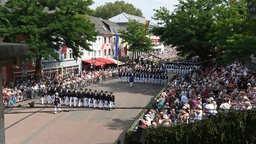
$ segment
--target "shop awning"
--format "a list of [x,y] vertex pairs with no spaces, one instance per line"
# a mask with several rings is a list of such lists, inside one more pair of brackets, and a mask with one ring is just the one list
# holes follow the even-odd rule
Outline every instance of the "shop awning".
[[98,58],[95,60],[101,61],[99,62],[103,62],[107,64],[115,64],[115,62],[109,59],[105,58]]
[[89,59],[87,60],[83,60],[83,62],[88,63],[92,65],[98,66],[102,66],[106,64],[105,63],[97,60],[95,59]]

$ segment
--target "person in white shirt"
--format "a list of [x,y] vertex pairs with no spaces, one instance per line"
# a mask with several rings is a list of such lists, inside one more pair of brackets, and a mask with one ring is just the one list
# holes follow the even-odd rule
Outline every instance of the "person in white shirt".
[[196,105],[195,110],[194,120],[197,121],[202,120],[203,115],[202,106],[200,105]]
[[224,99],[222,104],[221,104],[219,108],[224,111],[230,110],[231,105],[229,103],[229,99]]
[[204,113],[207,117],[208,116],[214,115],[214,110],[215,108],[213,104],[211,103],[211,99],[206,99],[206,103],[204,107]]
[[181,102],[186,103],[190,102],[189,101],[188,96],[187,98],[187,94],[184,90],[181,94]]

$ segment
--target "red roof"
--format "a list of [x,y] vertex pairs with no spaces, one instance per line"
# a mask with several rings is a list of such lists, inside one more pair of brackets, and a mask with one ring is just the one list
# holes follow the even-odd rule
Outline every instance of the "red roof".
[[97,58],[97,60],[103,62],[107,64],[114,64],[114,61],[111,60],[106,58]]
[[83,60],[83,62],[89,63],[94,65],[97,66],[101,66],[105,65],[105,63],[97,60],[95,59],[89,59],[87,60]]

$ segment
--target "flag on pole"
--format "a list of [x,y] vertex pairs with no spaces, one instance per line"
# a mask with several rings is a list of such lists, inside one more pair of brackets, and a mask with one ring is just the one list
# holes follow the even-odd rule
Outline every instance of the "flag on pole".
[[116,34],[116,51],[115,56],[118,57],[119,53],[119,45],[118,47],[119,41],[119,36],[120,35]]
[[63,54],[67,52],[67,45],[66,44],[62,47],[61,54]]
[[101,46],[101,50],[104,50],[105,44],[102,44]]
[[124,54],[127,55],[127,43],[126,46],[124,48]]
[[149,22],[149,20],[144,20],[144,24],[147,25],[149,25],[150,20]]
[[144,28],[145,26],[145,31],[149,30],[148,29],[149,23],[151,21],[147,20],[144,20],[144,26],[145,24]]

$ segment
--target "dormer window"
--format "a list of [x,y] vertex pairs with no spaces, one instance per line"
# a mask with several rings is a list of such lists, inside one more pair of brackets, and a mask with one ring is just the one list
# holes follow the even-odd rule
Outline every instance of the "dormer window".
[[102,27],[106,32],[107,28],[103,25],[102,26]]

